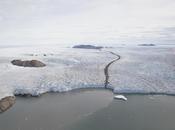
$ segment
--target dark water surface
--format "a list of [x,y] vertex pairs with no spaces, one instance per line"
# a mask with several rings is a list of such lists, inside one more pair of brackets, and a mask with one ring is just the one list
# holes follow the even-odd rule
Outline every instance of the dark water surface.
[[139,95],[128,95],[128,101],[124,102],[125,101],[115,100],[113,99],[113,95],[110,91],[102,90],[79,90],[66,93],[52,94],[46,94],[38,98],[28,98],[18,97],[15,105],[11,109],[4,113],[0,115],[0,130],[175,130],[175,96],[161,96]]
[[67,130],[175,130],[175,97],[171,96],[157,96],[135,95],[130,96],[132,95],[128,96],[129,100],[126,102],[114,100],[111,102],[109,106],[100,110],[78,122],[68,127]]
[[113,94],[109,91],[104,90],[100,89],[101,90],[78,90],[70,92],[64,93],[54,93],[46,94],[40,97],[30,97],[26,98],[22,97],[17,97],[16,102],[16,104],[9,110],[2,114],[0,114],[0,130],[61,130],[65,127],[75,122],[80,120],[94,112],[95,112],[103,108],[108,106],[110,102],[112,102],[113,98]]

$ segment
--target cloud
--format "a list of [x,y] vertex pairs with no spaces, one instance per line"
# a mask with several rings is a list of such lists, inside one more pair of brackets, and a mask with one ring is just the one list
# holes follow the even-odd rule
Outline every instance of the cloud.
[[[163,33],[167,33],[167,29],[175,27],[175,0],[70,0],[22,0],[6,0],[4,1],[0,1],[0,44],[5,44],[9,43],[18,44],[29,44],[36,43],[34,44],[51,43],[64,43],[85,42],[89,41],[98,42],[104,42],[127,41],[129,39],[157,39],[162,38]],[[164,34],[164,38],[165,37],[173,39],[172,34]]]

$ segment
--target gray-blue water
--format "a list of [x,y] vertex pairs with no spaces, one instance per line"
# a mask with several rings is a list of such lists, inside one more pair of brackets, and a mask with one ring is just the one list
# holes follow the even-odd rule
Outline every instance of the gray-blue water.
[[0,115],[0,130],[174,130],[175,128],[175,96],[164,96],[156,95],[158,96],[144,95],[126,95],[129,101],[122,101],[113,99],[113,93],[106,90],[96,89],[94,90],[78,90],[66,93],[60,93],[46,94],[38,98],[30,98],[18,97],[15,105],[11,109],[4,113]]

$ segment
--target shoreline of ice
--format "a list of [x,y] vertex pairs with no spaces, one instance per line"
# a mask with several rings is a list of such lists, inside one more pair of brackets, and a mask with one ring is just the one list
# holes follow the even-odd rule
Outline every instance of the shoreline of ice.
[[[66,90],[64,91],[65,90],[51,91],[47,91],[40,93],[41,92],[36,92],[36,91],[33,93],[26,93],[22,91],[24,90],[13,93],[8,93],[10,92],[1,95],[0,100],[8,97],[22,96],[23,97],[39,97],[43,95],[44,94],[51,93],[49,94],[56,93],[63,93],[72,91],[77,90],[89,89],[93,89],[98,91],[99,89],[103,89],[105,90],[106,88],[99,86],[101,87],[81,87],[73,89]],[[119,92],[114,92],[114,90],[112,90],[112,92],[113,94],[122,95],[125,97],[125,96],[136,95],[149,95],[147,96],[154,95],[160,95],[171,96],[175,96],[175,93],[168,92],[162,93],[164,92],[132,92],[134,91],[128,92],[123,92],[117,91]],[[108,91],[108,88],[107,89]]]

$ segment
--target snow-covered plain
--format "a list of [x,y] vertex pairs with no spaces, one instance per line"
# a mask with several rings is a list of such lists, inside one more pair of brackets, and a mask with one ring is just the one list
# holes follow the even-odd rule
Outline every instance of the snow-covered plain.
[[139,47],[121,48],[110,50],[117,53],[121,55],[121,59],[113,64],[110,69],[110,76],[111,74],[110,83],[110,87],[114,88],[114,92],[117,93],[129,93],[150,94],[170,94],[175,95],[175,46],[160,46],[158,45],[154,47]]
[[[69,91],[74,89],[83,88],[104,88],[104,83],[105,79],[104,70],[105,66],[116,57],[107,51],[111,51],[116,53],[120,55],[121,59],[110,66],[109,71],[110,78],[109,80],[110,82],[109,87],[113,89],[115,93],[144,93],[171,94],[175,94],[175,46],[169,46],[141,47],[128,47],[126,46],[113,48],[109,48],[101,51],[97,50],[76,49],[68,48],[63,48],[56,46],[37,46],[35,47],[22,47],[4,48],[0,48],[0,98],[13,95],[24,94],[30,94],[36,96],[48,92],[62,92]],[[30,60],[35,59],[43,62],[48,66],[41,68],[35,68],[21,67],[15,66],[10,63],[13,59]]]
[[[48,46],[41,46],[43,47],[37,46],[39,47],[28,47],[6,48],[1,48],[0,51],[0,98],[10,95],[26,94],[30,94],[36,96],[46,92],[62,92],[69,91],[73,89],[82,88],[95,88],[99,87],[103,88],[105,79],[104,72],[104,68],[107,63],[116,57],[106,52],[95,50],[76,49],[68,48],[61,48],[57,46],[50,47]],[[31,60],[33,59],[43,61],[47,66],[42,68],[37,68],[21,67],[15,66],[10,63],[12,59]]]

